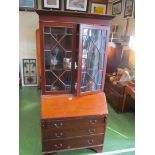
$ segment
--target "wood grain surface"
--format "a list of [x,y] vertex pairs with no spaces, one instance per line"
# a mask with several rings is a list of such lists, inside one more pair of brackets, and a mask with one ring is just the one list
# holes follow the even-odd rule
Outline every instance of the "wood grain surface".
[[80,97],[68,94],[64,95],[42,95],[41,98],[41,119],[59,118],[70,117],[90,116],[100,115],[104,115],[108,114],[107,105],[105,95],[104,93],[99,93],[97,94],[84,96]]

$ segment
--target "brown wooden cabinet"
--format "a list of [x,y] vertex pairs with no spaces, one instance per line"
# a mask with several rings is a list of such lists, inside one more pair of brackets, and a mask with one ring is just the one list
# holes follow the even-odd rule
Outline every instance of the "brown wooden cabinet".
[[83,148],[93,148],[100,152],[102,151],[104,137],[107,117],[107,109],[105,96],[103,92],[104,88],[107,54],[107,46],[109,34],[109,23],[113,16],[82,13],[56,11],[36,10],[39,15],[39,21],[40,25],[39,29],[40,33],[40,44],[42,88],[41,114],[42,136],[42,150],[43,154],[52,153],[65,150],[69,150]]
[[36,58],[37,62],[37,69],[38,83],[38,87],[40,90],[41,86],[41,66],[40,53],[40,36],[39,29],[37,29],[36,32],[36,54],[37,60]]
[[43,154],[52,153],[60,151],[77,149],[82,148],[91,148],[101,153],[103,145],[107,119],[108,112],[104,93],[98,93],[93,95],[78,96],[70,95],[53,95],[55,96],[47,95],[42,95],[41,104],[42,102],[41,115],[41,120],[42,142],[42,150]]

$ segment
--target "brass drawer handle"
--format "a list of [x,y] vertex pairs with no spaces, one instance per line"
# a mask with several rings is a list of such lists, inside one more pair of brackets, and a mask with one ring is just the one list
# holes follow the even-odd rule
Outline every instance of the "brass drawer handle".
[[60,128],[63,124],[62,122],[58,123],[54,123],[54,125],[56,128]]
[[62,148],[63,145],[61,144],[55,144],[54,146],[58,149]]
[[43,128],[46,128],[47,126],[46,122],[42,122],[41,124]]
[[91,125],[92,124],[94,124],[98,121],[96,120],[90,120]]
[[90,129],[88,130],[90,134],[91,134],[95,133],[96,129]]
[[90,140],[88,140],[88,144],[90,144],[90,145],[94,143],[94,140],[92,139]]
[[63,136],[63,133],[61,132],[59,133],[55,133],[55,135],[58,139],[59,138]]

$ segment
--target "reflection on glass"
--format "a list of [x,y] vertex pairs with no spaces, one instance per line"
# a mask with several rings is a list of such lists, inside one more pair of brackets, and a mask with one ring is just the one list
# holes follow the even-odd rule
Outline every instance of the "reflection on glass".
[[96,86],[97,86],[93,79],[90,77],[91,76],[86,73],[82,73],[81,87],[81,92],[89,91],[96,90]]
[[46,85],[51,85],[56,79],[56,77],[52,74],[53,73],[49,71],[45,71],[46,79],[45,83],[46,81]]
[[51,66],[52,68],[50,69],[63,69],[63,61],[64,53],[61,48],[62,47],[57,46],[51,53]]
[[45,69],[50,69],[50,59],[51,61],[50,55],[50,51],[45,51]]
[[50,33],[50,27],[44,27],[44,33]]
[[54,35],[61,35],[65,34],[65,28],[63,27],[51,27],[51,34]]
[[44,50],[51,50],[51,49],[56,43],[56,42],[53,38],[53,36],[52,38],[50,34],[45,34],[44,37]]
[[66,50],[64,51],[72,51],[72,35],[66,35],[65,37],[61,42],[62,47]]
[[81,92],[83,92],[101,89],[102,87],[102,77],[104,60],[105,42],[106,42],[105,37],[106,34],[104,30],[100,29],[84,29],[83,32],[83,37],[82,35],[83,40],[82,59],[82,66],[81,85]]
[[71,28],[59,27],[44,27],[44,49],[45,69],[45,90],[48,91],[63,91],[70,92],[71,88],[71,78],[72,50],[72,30]]

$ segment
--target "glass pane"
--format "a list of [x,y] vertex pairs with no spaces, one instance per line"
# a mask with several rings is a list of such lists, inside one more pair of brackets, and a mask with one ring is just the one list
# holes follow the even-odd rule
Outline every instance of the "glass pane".
[[91,78],[94,82],[96,82],[95,79],[96,75],[97,77],[98,71],[98,70],[93,69],[95,70],[92,69],[87,69],[87,73]]
[[46,85],[51,85],[57,78],[51,73],[53,72],[47,71],[45,72],[46,80]]
[[72,34],[72,29],[71,28],[67,28],[67,34]]
[[54,91],[65,90],[65,86],[58,80],[58,81],[51,85],[51,90]]
[[61,47],[57,46],[51,53],[51,69],[63,69],[63,60],[65,56],[64,52]]
[[45,70],[48,69],[50,69],[50,59],[51,61],[50,51],[45,51]]
[[50,33],[50,27],[44,27],[44,32],[46,33]]
[[100,49],[101,44],[102,42],[101,37],[102,39],[102,30],[98,30],[94,29],[90,30],[89,28],[89,36],[98,49]]
[[58,42],[64,38],[64,35],[62,34],[53,34],[55,35],[51,35],[53,39],[57,40]]
[[51,27],[51,34],[54,35],[64,35],[66,30],[65,29],[64,27]]
[[44,30],[44,41],[45,65],[45,69],[46,73],[45,77],[46,81],[45,88],[46,91],[63,91],[70,92],[71,88],[71,73],[72,53],[72,30],[71,28],[57,27],[45,27]]
[[87,86],[88,82],[91,81],[91,80],[87,73],[82,73],[81,87]]
[[46,84],[45,89],[47,91],[58,91],[62,90],[60,91],[65,90],[64,86],[58,81],[57,82],[51,85],[49,85],[47,86]]
[[97,89],[102,89],[102,85],[97,85]]
[[88,55],[86,63],[87,62],[86,66],[87,64],[87,68],[94,70],[97,70],[98,68],[99,58],[99,54],[97,50],[95,49],[92,51],[88,52]]
[[65,72],[61,78],[60,79],[66,84],[64,85],[70,86],[71,84],[71,71],[65,71]]
[[51,50],[51,49],[56,43],[56,42],[52,37],[50,34],[44,34],[44,50]]
[[104,61],[104,53],[106,46],[106,31],[104,30],[102,30],[102,36],[101,41],[102,39],[101,43],[101,47],[99,49],[100,53],[99,60],[99,69],[103,69],[104,65],[103,67]]
[[93,72],[95,73],[93,77],[93,81],[98,85],[102,85],[102,77],[103,71],[101,70],[102,71]]
[[63,45],[63,48],[67,51],[72,51],[72,35],[66,35],[62,41],[60,43],[62,47]]
[[82,77],[81,86],[81,92],[89,91],[96,90],[96,85],[91,77],[86,73],[82,73]]
[[[102,87],[102,78],[104,61],[104,57],[105,45],[106,41],[105,39],[106,33],[104,34],[102,29],[83,29],[83,34],[82,38],[83,40],[82,59],[82,66],[81,85],[81,92],[91,91],[101,89]],[[104,37],[102,36],[104,35]]]

